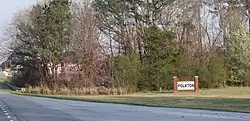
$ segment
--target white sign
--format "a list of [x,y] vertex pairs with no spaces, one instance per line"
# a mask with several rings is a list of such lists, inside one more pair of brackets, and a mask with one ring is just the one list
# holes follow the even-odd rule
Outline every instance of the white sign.
[[177,84],[177,90],[195,90],[195,82],[193,81],[178,81]]

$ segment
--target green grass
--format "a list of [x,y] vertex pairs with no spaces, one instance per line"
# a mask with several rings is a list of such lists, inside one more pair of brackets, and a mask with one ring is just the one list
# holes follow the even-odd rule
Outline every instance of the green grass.
[[0,83],[3,82],[7,80],[6,77],[0,76]]
[[223,98],[221,97],[228,98],[245,98],[250,99],[250,87],[227,87],[227,88],[209,89],[205,89],[201,90],[197,93],[191,92],[183,92],[175,94],[174,95],[172,91],[168,91],[161,93],[157,92],[141,93],[137,93],[131,95],[133,96],[150,96],[157,97],[161,96],[178,97],[216,97]]
[[250,113],[250,95],[249,88],[226,88],[224,89],[202,90],[198,93],[180,93],[174,94],[169,92],[167,93],[159,93],[155,92],[147,93],[136,93],[131,95],[117,96],[76,96],[54,95],[49,95],[31,94],[16,92],[12,92],[10,93],[21,95],[34,96],[61,99],[67,100],[86,101],[92,102],[111,103],[125,104],[134,105],[148,106],[157,107],[163,107],[182,108],[199,109],[214,110],[225,111],[242,112],[246,112]]
[[228,87],[228,88],[212,89],[205,90],[201,90],[201,95],[213,95],[217,96],[215,95],[220,96],[248,96],[250,99],[250,87]]

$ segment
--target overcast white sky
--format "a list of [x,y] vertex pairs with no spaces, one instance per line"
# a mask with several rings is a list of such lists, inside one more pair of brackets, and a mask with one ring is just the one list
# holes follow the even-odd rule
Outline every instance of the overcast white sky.
[[3,27],[7,26],[10,23],[13,16],[15,12],[18,12],[16,11],[21,10],[28,7],[29,6],[38,2],[40,0],[2,0],[0,6],[0,29],[1,27],[0,32],[0,41],[4,33],[3,32]]

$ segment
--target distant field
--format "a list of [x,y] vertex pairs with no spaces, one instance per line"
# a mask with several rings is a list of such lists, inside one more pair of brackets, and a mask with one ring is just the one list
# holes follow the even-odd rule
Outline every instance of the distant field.
[[228,111],[245,112],[249,112],[250,114],[250,88],[243,88],[232,87],[228,88],[219,89],[205,90],[201,90],[200,93],[180,93],[174,94],[170,92],[160,93],[155,92],[147,93],[136,93],[131,95],[115,96],[74,96],[52,95],[44,95],[32,94],[28,94],[17,92],[13,92],[11,93],[22,95],[35,96],[52,98],[61,99],[71,100],[84,101],[96,102],[109,103],[114,103],[134,105],[151,106],[158,107],[162,107],[185,108],[202,109],[215,110]]

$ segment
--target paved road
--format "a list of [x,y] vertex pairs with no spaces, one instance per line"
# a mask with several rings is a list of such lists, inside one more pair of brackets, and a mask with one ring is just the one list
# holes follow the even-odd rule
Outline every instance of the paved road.
[[30,97],[13,95],[6,93],[0,93],[0,121],[250,121],[250,114],[239,113],[223,112],[208,111],[200,110],[178,109],[164,108],[155,108],[147,107],[133,106],[113,104],[108,104],[94,103],[73,101],[69,101],[50,99],[35,97]]

